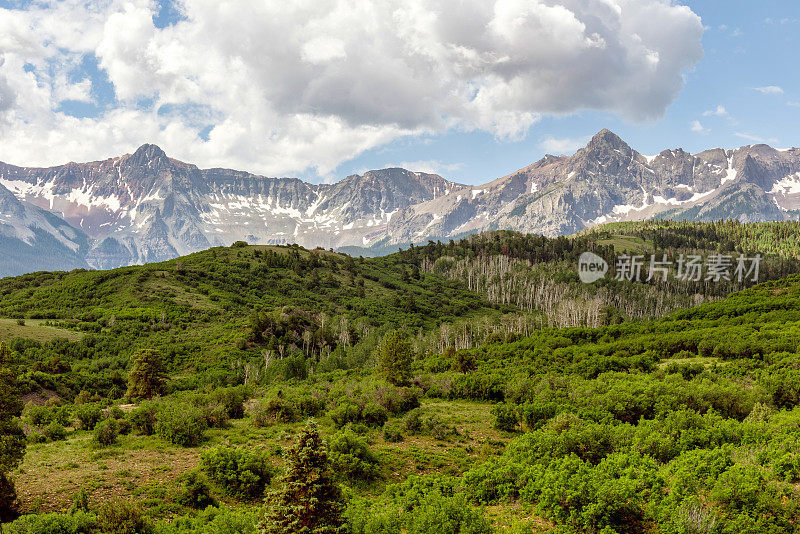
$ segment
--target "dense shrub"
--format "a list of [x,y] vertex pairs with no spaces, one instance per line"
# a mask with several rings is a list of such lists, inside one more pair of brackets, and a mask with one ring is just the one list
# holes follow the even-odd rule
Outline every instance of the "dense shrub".
[[387,423],[383,429],[383,436],[384,440],[390,443],[396,443],[400,442],[404,440],[402,429],[399,425],[393,425]]
[[255,426],[265,426],[269,424],[278,422],[289,423],[297,421],[299,417],[294,405],[291,401],[279,395],[263,401],[256,406],[252,415]]
[[517,408],[515,405],[506,403],[500,403],[495,405],[491,412],[495,419],[495,427],[501,430],[508,431],[510,432],[515,430],[519,420],[519,416]]
[[187,447],[195,446],[202,441],[207,424],[202,410],[191,404],[175,402],[164,402],[159,405],[156,414],[156,420],[155,431],[158,436],[171,443]]
[[158,407],[158,403],[147,401],[143,401],[129,413],[128,418],[133,428],[143,435],[153,435],[156,431],[156,427]]
[[101,421],[103,417],[103,413],[100,407],[95,404],[83,404],[75,406],[74,414],[79,423],[79,427],[84,430],[93,430],[97,424],[97,423]]
[[111,445],[117,442],[117,437],[119,433],[117,421],[114,419],[106,419],[96,425],[94,433],[94,441],[102,445]]
[[365,424],[375,427],[383,426],[388,419],[388,412],[382,405],[371,403],[364,407],[361,417]]
[[81,511],[68,514],[51,513],[26,515],[3,527],[3,532],[9,534],[95,534],[98,530],[98,522],[96,514]]
[[368,480],[377,476],[378,468],[378,460],[365,441],[349,428],[339,431],[330,438],[328,445],[330,460],[335,472],[351,479]]
[[183,506],[200,510],[204,509],[208,506],[212,506],[216,504],[214,499],[211,494],[211,488],[205,475],[201,472],[194,470],[181,476],[179,480],[180,486],[177,497],[177,501]]
[[219,446],[203,452],[201,459],[201,467],[215,483],[219,484],[226,495],[232,496],[244,500],[254,500],[262,497],[265,487],[269,484],[272,477],[272,471],[265,457],[261,454],[244,449]]
[[103,534],[150,534],[153,530],[152,524],[147,520],[138,506],[128,501],[116,500],[101,505],[97,512],[98,522],[100,529]]
[[66,429],[59,422],[53,421],[45,427],[44,432],[44,436],[48,439],[52,441],[57,441],[65,439],[66,435]]
[[352,423],[360,421],[362,417],[360,406],[350,401],[345,401],[329,412],[329,415],[337,427],[340,428],[349,423]]

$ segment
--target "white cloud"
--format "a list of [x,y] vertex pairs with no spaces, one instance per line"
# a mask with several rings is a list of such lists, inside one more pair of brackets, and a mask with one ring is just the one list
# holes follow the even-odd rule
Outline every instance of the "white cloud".
[[735,132],[734,135],[741,138],[760,144],[770,143],[774,144],[780,141],[776,138],[764,138],[754,135],[748,133],[740,132]]
[[579,138],[560,138],[548,137],[541,141],[538,146],[548,153],[555,154],[571,154],[583,147],[587,144],[591,137],[590,136]]
[[778,86],[765,86],[761,87],[758,87],[754,89],[762,94],[769,95],[780,95],[784,94],[784,90]]
[[715,109],[706,111],[702,113],[702,116],[707,117],[711,116],[724,117],[728,117],[730,116],[728,112],[724,106],[718,105]]
[[786,105],[793,107],[800,107],[800,102],[796,101],[790,101],[786,103],[788,104]]
[[[0,158],[31,166],[105,157],[131,150],[144,141],[158,143],[171,155],[207,166],[225,165],[270,174],[288,174],[314,168],[322,175],[364,151],[404,136],[438,133],[453,129],[487,131],[502,139],[520,139],[545,114],[569,114],[584,109],[607,110],[634,122],[660,118],[683,86],[683,74],[702,57],[700,18],[688,8],[666,0],[563,0],[557,4],[540,0],[463,0],[456,11],[449,0],[386,0],[378,3],[335,0],[269,2],[184,0],[180,7],[186,19],[159,30],[152,24],[155,3],[150,0],[54,0],[34,3],[28,10],[0,10],[0,127]],[[61,100],[92,100],[92,81],[74,71],[86,55],[94,56],[113,86],[119,103],[94,118],[77,119],[58,111]],[[206,142],[197,132],[213,124]]]
[[702,134],[708,134],[710,131],[710,129],[705,128],[700,122],[699,120],[695,120],[691,122],[691,131],[694,132]]
[[416,172],[438,174],[447,177],[447,175],[456,172],[465,166],[461,163],[446,163],[436,160],[422,160],[418,161],[409,161],[397,163],[390,163],[386,164],[381,168],[401,168]]

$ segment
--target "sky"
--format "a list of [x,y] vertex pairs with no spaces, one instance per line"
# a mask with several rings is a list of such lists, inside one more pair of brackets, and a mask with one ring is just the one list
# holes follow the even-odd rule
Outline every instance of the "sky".
[[240,0],[118,0],[0,1],[0,161],[25,166],[45,166],[102,159],[132,152],[143,143],[158,144],[172,157],[204,167],[227,167],[272,176],[296,176],[312,182],[332,182],[351,174],[391,166],[436,173],[464,184],[482,184],[533,163],[547,153],[571,154],[602,128],[611,129],[644,155],[679,147],[694,153],[713,147],[729,148],[764,142],[780,148],[800,145],[800,7],[795,0],[397,0],[244,1]]

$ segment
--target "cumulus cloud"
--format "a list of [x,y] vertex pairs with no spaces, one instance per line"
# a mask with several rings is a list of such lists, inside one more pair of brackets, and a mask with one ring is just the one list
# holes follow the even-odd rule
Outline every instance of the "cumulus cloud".
[[[270,174],[287,174],[313,168],[322,175],[366,150],[405,136],[442,133],[452,129],[489,131],[500,139],[521,139],[544,114],[570,114],[583,109],[607,110],[634,122],[659,119],[682,88],[683,74],[702,57],[700,18],[687,7],[663,0],[463,0],[455,7],[450,0],[388,0],[381,2],[334,0],[268,2],[185,0],[179,6],[184,19],[160,29],[152,23],[156,4],[150,0],[52,0],[24,10],[0,10],[0,92],[4,103],[11,102],[0,131],[0,158],[26,164],[47,164],[82,158],[97,158],[128,151],[145,142],[159,143],[169,154],[204,165],[225,165]],[[79,66],[85,57],[96,58],[101,77],[112,85],[114,93],[97,117],[72,117],[58,110],[63,100],[91,101],[94,83]]]

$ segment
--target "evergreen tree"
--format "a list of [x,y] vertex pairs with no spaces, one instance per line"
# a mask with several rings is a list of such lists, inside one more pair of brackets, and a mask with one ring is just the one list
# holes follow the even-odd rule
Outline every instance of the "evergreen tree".
[[160,352],[150,349],[145,349],[137,352],[133,357],[133,366],[129,375],[127,397],[133,399],[141,398],[150,399],[163,393],[166,376],[166,372]]
[[10,366],[12,354],[5,344],[0,343],[0,522],[4,522],[16,517],[16,494],[13,482],[7,475],[18,466],[25,454],[26,438],[17,418],[21,415],[23,407],[15,374]]
[[413,359],[413,351],[409,342],[402,338],[399,332],[393,331],[386,336],[377,351],[376,358],[380,374],[387,380],[395,385],[402,385],[408,382],[410,378],[411,366]]
[[343,499],[339,488],[334,482],[325,445],[314,422],[310,421],[301,432],[297,442],[287,453],[288,469],[282,480],[283,488],[269,496],[270,511],[258,530],[263,534],[332,534],[344,531],[341,515],[344,508]]

